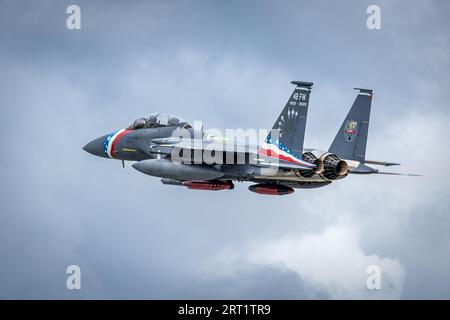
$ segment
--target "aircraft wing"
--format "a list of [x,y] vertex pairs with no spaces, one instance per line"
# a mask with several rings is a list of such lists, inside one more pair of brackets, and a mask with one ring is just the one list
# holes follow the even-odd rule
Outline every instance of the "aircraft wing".
[[312,163],[309,167],[275,158],[266,156],[258,153],[258,147],[254,145],[236,142],[221,138],[188,139],[178,138],[168,138],[154,139],[155,144],[151,145],[149,152],[170,155],[175,147],[179,150],[184,149],[195,151],[208,151],[223,152],[225,157],[229,159],[245,159],[246,163],[249,163],[254,166],[266,168],[273,168],[277,167],[283,169],[313,170],[316,166]]
[[311,170],[315,169],[316,165],[310,164],[313,166],[308,168],[302,165],[282,160],[268,157],[261,155],[257,155],[257,162],[251,165],[263,168],[276,168],[285,169],[306,170]]
[[408,176],[422,176],[424,175],[406,173],[388,172],[379,171],[379,170],[360,163],[356,168],[352,169],[349,173],[356,174],[378,174],[389,175]]

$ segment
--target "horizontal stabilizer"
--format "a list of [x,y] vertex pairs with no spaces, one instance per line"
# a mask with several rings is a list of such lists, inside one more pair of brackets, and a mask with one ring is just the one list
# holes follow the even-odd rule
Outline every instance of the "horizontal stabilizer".
[[403,173],[387,172],[377,172],[377,174],[389,175],[406,176],[423,177],[423,175],[415,174]]
[[421,176],[423,175],[405,173],[387,172],[380,171],[377,169],[375,169],[364,164],[361,163],[355,168],[348,172],[354,174],[379,174],[390,175],[409,176]]

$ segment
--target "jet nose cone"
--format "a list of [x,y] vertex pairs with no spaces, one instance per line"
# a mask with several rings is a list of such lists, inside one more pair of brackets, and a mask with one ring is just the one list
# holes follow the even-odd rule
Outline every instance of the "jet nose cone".
[[84,146],[83,148],[85,151],[97,156],[101,157],[105,157],[104,146],[103,141],[104,143],[104,137],[100,137],[93,140]]

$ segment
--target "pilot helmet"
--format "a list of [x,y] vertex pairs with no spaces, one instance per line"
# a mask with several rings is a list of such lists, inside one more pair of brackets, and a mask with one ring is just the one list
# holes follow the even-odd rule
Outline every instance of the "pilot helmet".
[[135,119],[134,126],[133,124],[134,129],[139,129],[144,128],[145,124],[146,126],[146,120],[144,118],[140,118],[136,120]]
[[171,116],[168,121],[168,124],[173,125],[179,125],[177,124],[181,122],[180,121],[177,117]]
[[148,119],[149,123],[152,124],[156,124],[157,122],[157,116],[155,115],[150,115]]

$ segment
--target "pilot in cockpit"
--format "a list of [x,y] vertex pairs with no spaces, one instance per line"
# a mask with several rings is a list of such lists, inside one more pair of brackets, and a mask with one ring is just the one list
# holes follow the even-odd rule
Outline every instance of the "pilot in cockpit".
[[186,122],[177,117],[164,113],[159,113],[155,114],[151,114],[148,118],[140,118],[134,121],[133,124],[128,127],[129,130],[143,129],[161,127],[172,126],[177,127],[190,128],[191,126]]

